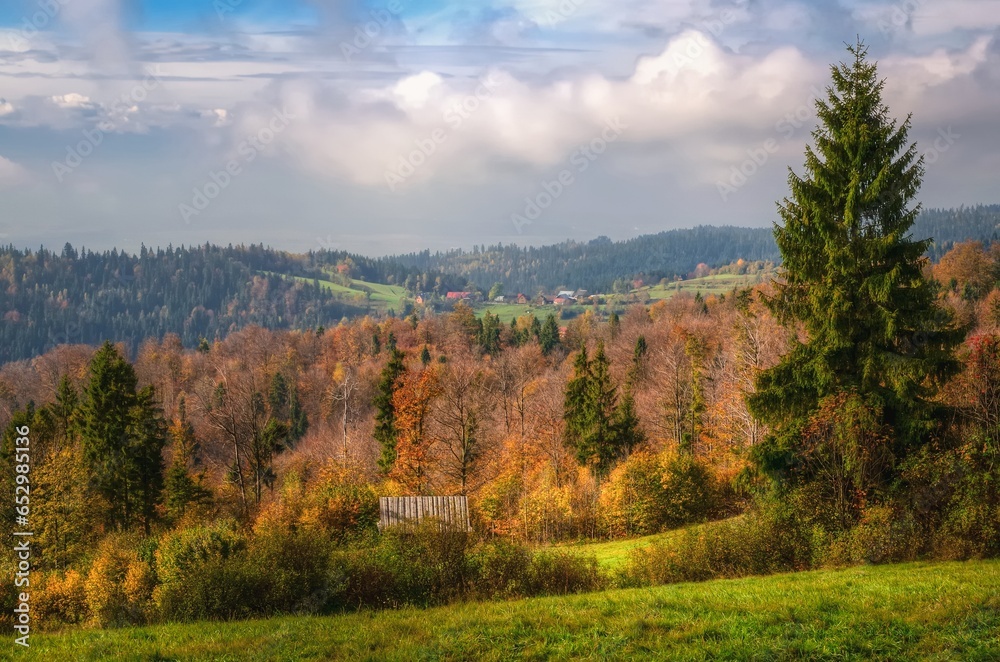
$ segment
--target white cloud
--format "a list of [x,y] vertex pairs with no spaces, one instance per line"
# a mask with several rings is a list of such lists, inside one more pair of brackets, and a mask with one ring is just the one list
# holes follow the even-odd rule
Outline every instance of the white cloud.
[[443,79],[437,74],[427,70],[416,75],[405,78],[398,82],[393,88],[393,92],[401,108],[406,109],[419,109],[425,105],[434,89],[441,85]]
[[97,107],[88,96],[73,92],[62,95],[56,95],[51,97],[52,102],[61,108],[68,109],[91,109]]
[[[720,131],[742,128],[770,130],[786,109],[794,110],[808,99],[809,83],[823,76],[824,65],[815,64],[795,48],[779,48],[758,59],[728,52],[702,32],[688,31],[671,40],[660,54],[639,59],[630,78],[620,80],[593,73],[567,77],[544,83],[521,80],[506,72],[493,72],[494,85],[477,88],[477,81],[442,77],[426,71],[385,87],[368,89],[350,99],[331,104],[324,100],[325,87],[317,81],[280,85],[268,104],[279,107],[296,106],[296,119],[280,147],[293,161],[324,175],[369,186],[385,186],[387,171],[397,170],[402,158],[420,162],[412,181],[423,181],[437,176],[461,179],[485,176],[500,163],[542,169],[567,159],[574,149],[598,136],[607,121],[617,117],[629,127],[623,142],[684,140],[696,134],[712,144]],[[257,130],[244,122],[234,139]],[[257,114],[266,117],[266,108],[256,107]],[[433,153],[408,158],[420,150]]]

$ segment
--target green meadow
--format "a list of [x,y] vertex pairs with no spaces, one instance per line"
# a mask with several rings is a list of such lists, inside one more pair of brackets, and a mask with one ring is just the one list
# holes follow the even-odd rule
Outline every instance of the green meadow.
[[870,566],[741,579],[502,602],[467,603],[429,609],[412,608],[321,617],[306,616],[224,623],[205,622],[113,630],[76,630],[34,637],[30,653],[19,657],[52,660],[583,660],[799,660],[993,660],[1000,659],[1000,561]]

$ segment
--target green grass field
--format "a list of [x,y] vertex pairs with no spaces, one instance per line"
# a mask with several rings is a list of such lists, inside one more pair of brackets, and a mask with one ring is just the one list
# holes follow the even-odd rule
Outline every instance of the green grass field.
[[[391,309],[398,313],[402,312],[405,302],[411,298],[403,287],[363,281],[355,279],[351,279],[351,286],[347,287],[331,281],[298,276],[290,276],[296,280],[311,284],[317,281],[321,288],[331,292],[347,302],[355,302],[355,298],[363,301],[366,297],[369,304],[374,308],[384,311]],[[281,275],[271,272],[263,272],[274,275]]]
[[289,617],[229,623],[203,623],[105,631],[83,630],[33,637],[29,658],[51,660],[457,660],[560,659],[617,660],[653,659],[814,660],[995,660],[1000,659],[1000,561],[864,567],[641,589],[617,590],[582,595],[487,603],[469,603],[440,608],[358,613],[326,617]]
[[761,278],[756,275],[740,275],[718,274],[700,278],[696,278],[663,285],[655,285],[642,288],[637,292],[646,292],[651,300],[668,299],[681,292],[694,293],[700,292],[705,296],[712,294],[726,294],[735,289],[741,289],[761,283]]

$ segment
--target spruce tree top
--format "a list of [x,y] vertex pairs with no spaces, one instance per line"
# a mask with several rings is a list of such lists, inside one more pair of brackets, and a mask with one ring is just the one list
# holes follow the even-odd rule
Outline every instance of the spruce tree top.
[[869,61],[864,43],[847,46],[852,61],[831,66],[832,83],[825,99],[816,100],[819,123],[812,135],[816,147],[806,146],[804,175],[789,171],[790,196],[777,205],[782,223],[775,226],[775,236],[783,257],[782,278],[768,304],[785,324],[802,327],[809,340],[796,344],[779,365],[760,376],[757,393],[749,398],[750,409],[779,437],[794,434],[825,397],[844,391],[856,391],[885,413],[885,419],[901,437],[912,441],[927,431],[928,401],[938,385],[958,368],[951,352],[961,337],[948,314],[937,306],[934,288],[922,275],[923,255],[931,240],[912,238],[909,233],[921,206],[913,203],[925,168],[915,144],[908,142],[910,115],[901,123],[892,118],[882,99],[884,81],[878,77],[876,63]]

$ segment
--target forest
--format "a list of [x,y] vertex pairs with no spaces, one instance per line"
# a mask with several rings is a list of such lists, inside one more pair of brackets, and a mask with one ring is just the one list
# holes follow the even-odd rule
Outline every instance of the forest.
[[[596,292],[611,292],[617,280],[631,281],[641,277],[648,284],[691,274],[701,262],[714,268],[742,259],[748,261],[780,261],[780,254],[770,228],[702,227],[673,230],[616,242],[605,237],[586,242],[568,242],[542,247],[507,245],[484,246],[433,254],[428,251],[389,258],[393,261],[424,270],[435,270],[465,277],[484,292],[495,282],[503,282],[508,292],[524,292],[531,295],[541,290],[550,291],[567,288],[581,288]],[[912,228],[913,237],[934,239],[927,252],[935,262],[957,243],[974,239],[988,243],[1000,239],[1000,204],[943,209],[927,209],[918,214]]]
[[[45,577],[38,608],[57,623],[94,619],[107,624],[178,618],[234,616],[237,603],[214,591],[294,539],[303,558],[338,549],[347,577],[333,587],[329,566],[282,569],[286,580],[333,592],[325,608],[441,600],[459,590],[445,580],[404,577],[385,583],[387,594],[369,594],[370,571],[359,552],[376,545],[378,559],[400,558],[402,543],[376,533],[378,495],[468,494],[477,531],[491,544],[481,563],[513,563],[503,541],[534,545],[563,540],[613,538],[645,534],[697,522],[720,520],[715,536],[734,526],[745,541],[791,527],[809,542],[768,559],[768,569],[812,567],[815,563],[900,560],[928,554],[950,559],[996,554],[999,495],[994,481],[1000,362],[1000,253],[974,242],[958,245],[926,271],[942,309],[969,332],[958,354],[962,369],[932,401],[951,414],[927,433],[935,440],[908,453],[888,447],[889,429],[873,424],[878,412],[848,393],[830,397],[807,419],[809,452],[792,464],[788,475],[803,512],[768,511],[758,520],[732,518],[768,493],[768,427],[750,408],[761,375],[778,365],[798,340],[763,303],[775,293],[773,284],[701,299],[686,294],[600,321],[588,313],[572,321],[561,335],[552,318],[521,317],[510,326],[475,317],[464,304],[448,314],[353,320],[325,330],[285,331],[249,326],[207,346],[187,350],[176,334],[144,342],[131,360],[124,346],[61,345],[32,360],[0,367],[0,421],[3,427],[4,490],[11,490],[14,439],[23,425],[31,429],[34,561]],[[514,593],[597,585],[592,571],[568,558],[536,561],[560,579],[512,580]],[[711,576],[721,571],[636,562],[625,583]],[[262,613],[299,609],[306,595],[284,585]],[[247,591],[261,591],[265,578],[240,577]],[[187,584],[218,570],[210,585]],[[198,606],[170,602],[198,594]],[[402,562],[379,571],[404,573]]]
[[[727,227],[701,227],[616,242],[604,238],[585,243],[570,242],[544,247],[493,246],[433,255],[428,252],[375,259],[335,250],[320,250],[298,255],[256,245],[245,246],[142,249],[137,256],[115,250],[99,253],[66,245],[59,254],[43,248],[33,251],[6,246],[0,250],[0,301],[0,362],[30,359],[60,344],[124,342],[133,354],[143,339],[176,334],[186,348],[196,347],[203,339],[210,342],[251,324],[270,329],[313,329],[368,315],[407,314],[413,306],[375,307],[364,293],[364,282],[402,286],[413,297],[424,292],[442,296],[448,291],[490,291],[498,282],[507,293],[524,292],[528,297],[565,288],[602,292],[627,292],[638,279],[648,284],[692,276],[700,264],[715,268],[739,261],[776,260],[780,257],[770,230]],[[1000,223],[1000,205],[924,211],[917,218],[912,233],[918,238],[935,237],[926,254],[936,262],[959,241],[976,240],[992,243]],[[327,285],[355,285],[354,292],[332,292]]]
[[[429,605],[906,561],[979,559],[1000,556],[1000,245],[962,240],[931,262],[932,242],[913,238],[923,162],[907,139],[910,121],[893,122],[881,100],[882,82],[861,43],[850,48],[851,61],[832,68],[833,81],[802,174],[792,174],[773,237],[783,260],[778,279],[709,296],[686,293],[605,316],[588,310],[560,328],[554,316],[523,315],[507,324],[458,302],[450,312],[366,317],[302,329],[269,329],[253,323],[192,347],[175,332],[145,339],[134,352],[122,343],[60,344],[37,357],[0,366],[0,484],[7,495],[31,482],[23,501],[0,504],[4,522],[31,523],[32,615],[43,627],[110,626]],[[467,495],[473,516],[473,531],[441,531],[433,522],[410,529],[378,531],[378,496]],[[557,542],[611,540],[667,531],[677,535],[635,551],[613,572]],[[4,583],[1,618],[9,619],[19,598],[12,581]],[[9,553],[1,570],[13,579],[19,568]],[[14,525],[2,529],[5,549],[14,547]]]

